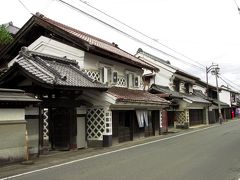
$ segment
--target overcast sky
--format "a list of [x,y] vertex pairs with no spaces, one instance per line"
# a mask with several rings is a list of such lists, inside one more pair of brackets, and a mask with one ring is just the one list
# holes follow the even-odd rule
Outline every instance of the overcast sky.
[[[171,62],[172,64],[201,78],[205,81],[205,75],[204,66],[210,66],[212,62],[219,64],[221,75],[230,84],[240,90],[240,15],[234,0],[130,0],[86,0],[87,3],[97,8],[154,39],[158,41],[153,41],[113,20],[94,10],[79,0],[64,0],[67,2],[109,23],[154,47],[171,55],[171,56],[162,53],[136,41],[101,23],[71,8],[56,0],[20,0],[25,5],[25,9],[19,0],[5,0],[0,7],[0,24],[6,23],[12,21],[16,26],[21,27],[31,16],[30,12],[33,13],[40,12],[46,16],[53,19],[76,28],[80,30],[104,39],[108,41],[117,43],[119,47],[134,55],[139,47],[146,51]],[[215,85],[214,77],[209,73],[210,82]],[[180,52],[192,60],[182,56],[174,51]],[[171,50],[160,44],[161,43],[171,48]],[[199,68],[188,64],[190,63],[199,66]],[[240,0],[236,0],[236,3],[240,5]],[[220,85],[225,83],[220,80]],[[228,80],[233,82],[232,84]]]

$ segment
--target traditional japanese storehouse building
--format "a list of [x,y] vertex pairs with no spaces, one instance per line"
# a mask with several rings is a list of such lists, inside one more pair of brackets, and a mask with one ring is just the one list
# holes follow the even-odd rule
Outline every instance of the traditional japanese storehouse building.
[[[37,97],[42,100],[42,104],[41,108],[42,116],[40,120],[42,128],[39,134],[42,149],[65,149],[80,148],[90,146],[111,146],[113,141],[115,143],[158,134],[161,132],[161,113],[163,109],[169,106],[169,102],[158,96],[153,95],[143,90],[142,81],[143,68],[153,71],[157,71],[157,68],[143,61],[120,49],[115,43],[111,43],[60,23],[50,19],[40,14],[35,15],[19,30],[13,43],[7,46],[0,51],[0,67],[9,69],[1,76],[0,82],[1,86],[12,88],[17,87],[32,93]],[[28,48],[21,48],[24,46]]]
[[211,103],[208,108],[208,119],[210,124],[212,124],[218,122],[219,122],[219,115],[218,104],[220,104],[220,107],[222,115],[224,119],[229,119],[231,116],[230,111],[231,113],[231,110],[229,104],[225,102],[220,99],[220,101],[218,101],[217,96],[217,89],[216,87],[200,80],[199,81],[198,80],[194,86],[194,90],[193,93],[197,96],[198,96],[210,102],[212,102]]
[[208,116],[207,113],[208,113],[207,108],[212,103],[204,99],[193,94],[193,86],[199,78],[188,73],[178,68],[171,65],[169,61],[165,61],[153,55],[146,52],[139,48],[135,56],[159,68],[159,71],[149,77],[149,71],[145,71],[146,76],[150,78],[149,83],[150,81],[149,90],[151,93],[160,94],[164,93],[169,95],[168,98],[173,102],[171,108],[167,110],[168,124],[169,126],[180,127],[188,128],[190,126],[206,124]]
[[[34,133],[39,131],[38,125],[39,121],[39,107],[40,100],[35,98],[21,90],[15,89],[6,89],[0,88],[0,149],[0,165],[12,162],[26,160],[28,157],[28,150],[30,154],[37,154],[34,152],[38,152],[38,139]],[[32,126],[34,124],[37,126]]]

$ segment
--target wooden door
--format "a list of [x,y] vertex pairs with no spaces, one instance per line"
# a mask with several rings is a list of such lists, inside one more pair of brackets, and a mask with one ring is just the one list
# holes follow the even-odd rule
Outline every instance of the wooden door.
[[62,150],[69,149],[70,141],[70,118],[72,118],[74,117],[71,117],[71,113],[69,109],[65,108],[53,108],[52,111],[52,124],[53,128],[52,137],[52,144],[54,149],[58,149]]
[[153,136],[154,135],[153,126],[154,122],[153,124],[153,118],[152,111],[148,111],[148,125],[147,127],[145,123],[145,137]]
[[192,109],[190,110],[189,111],[189,116],[190,126],[203,124],[203,110],[197,109]]
[[77,120],[77,148],[82,148],[86,147],[86,132],[85,128],[86,130],[85,125],[85,117],[78,117]]
[[173,111],[167,111],[168,127],[173,127],[174,125],[175,116],[175,112]]
[[132,118],[133,114],[133,111],[119,111],[119,119],[118,130],[118,134],[119,142],[123,142],[132,140],[133,136],[132,138],[132,124],[133,118],[132,120],[133,116]]

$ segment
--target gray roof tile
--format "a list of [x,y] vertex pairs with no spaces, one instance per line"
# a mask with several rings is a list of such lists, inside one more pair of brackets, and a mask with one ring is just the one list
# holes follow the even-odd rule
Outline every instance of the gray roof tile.
[[137,90],[125,88],[119,87],[112,87],[106,92],[112,95],[117,98],[117,102],[134,102],[150,104],[162,104],[169,105],[170,103],[170,102],[154,94],[152,94],[147,91],[141,90]]
[[169,87],[165,86],[162,86],[154,84],[151,87],[152,91],[153,90],[161,92],[159,93],[164,93],[169,94],[174,98],[179,98],[183,99],[184,98],[196,103],[204,103],[208,104],[212,102],[207,101],[207,100],[200,96],[194,95],[196,94],[191,94],[181,93],[174,91],[170,90]]
[[[14,64],[18,65],[31,76],[38,81],[42,82],[40,83],[45,83],[49,85],[56,86],[81,87],[84,88],[100,88],[107,89],[107,86],[98,82],[96,82],[92,79],[85,75],[79,68],[75,62],[68,59],[64,59],[59,57],[47,55],[45,54],[32,52],[32,51],[27,51],[28,53],[22,51],[20,54],[22,56]],[[13,65],[12,68],[13,68],[17,65]]]

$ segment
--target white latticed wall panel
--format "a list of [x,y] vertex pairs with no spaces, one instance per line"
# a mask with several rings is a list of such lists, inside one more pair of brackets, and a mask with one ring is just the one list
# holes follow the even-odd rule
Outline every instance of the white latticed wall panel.
[[105,112],[103,108],[91,108],[93,109],[89,109],[88,108],[86,117],[87,119],[87,136],[88,140],[102,140],[103,138],[103,134],[105,131]]
[[187,109],[185,110],[186,122],[189,122],[189,110]]
[[105,135],[112,135],[112,111],[105,110]]
[[123,76],[118,76],[117,81],[117,86],[124,87],[126,87],[126,78]]
[[48,109],[46,108],[44,108],[43,113],[43,139],[44,141],[48,141],[49,139],[49,129],[48,114]]
[[100,82],[100,73],[98,71],[94,71],[85,69],[81,70],[86,74],[88,74],[86,75],[92,79],[96,80],[96,81]]
[[178,124],[182,124],[182,125],[186,122],[186,118],[185,111],[179,111],[181,112],[176,112],[176,116],[177,122]]
[[160,119],[159,118],[160,122],[160,128],[164,127],[163,126],[162,124],[164,123],[162,123],[163,119],[162,114],[162,110],[159,111]]
[[140,88],[143,89],[144,89],[144,86],[142,78],[141,77],[140,84]]

